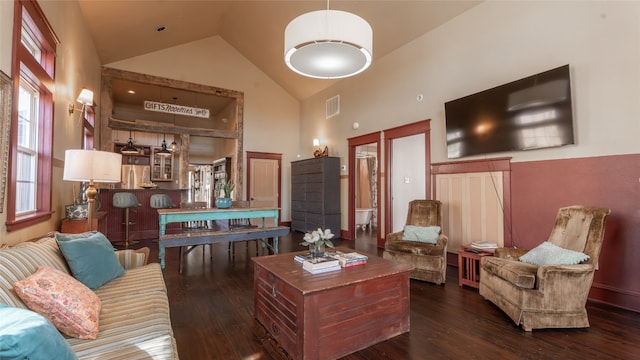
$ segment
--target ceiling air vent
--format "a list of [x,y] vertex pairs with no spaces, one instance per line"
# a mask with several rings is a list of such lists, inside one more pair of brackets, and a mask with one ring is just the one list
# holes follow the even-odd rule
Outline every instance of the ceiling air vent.
[[332,117],[340,114],[340,95],[337,95],[333,97],[326,100],[326,119],[328,119]]

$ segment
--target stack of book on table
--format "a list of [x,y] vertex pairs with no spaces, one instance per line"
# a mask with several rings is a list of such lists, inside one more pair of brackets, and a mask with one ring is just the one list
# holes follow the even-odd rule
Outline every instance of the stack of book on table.
[[305,253],[303,254],[299,254],[294,257],[295,261],[302,263],[303,262],[306,260],[309,260],[313,258],[313,255],[310,253]]
[[337,259],[327,256],[323,256],[321,257],[317,257],[302,261],[303,269],[313,274],[322,273],[341,269],[340,263]]
[[473,241],[470,246],[472,249],[476,249],[481,251],[494,252],[494,250],[498,247],[497,243],[485,241]]
[[346,253],[339,251],[331,251],[326,254],[338,260],[341,267],[349,267],[353,266],[366,264],[368,257],[365,255],[356,252],[352,252]]

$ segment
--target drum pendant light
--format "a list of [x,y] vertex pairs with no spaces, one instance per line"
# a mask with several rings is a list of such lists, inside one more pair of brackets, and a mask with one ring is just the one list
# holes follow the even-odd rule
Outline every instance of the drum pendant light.
[[291,21],[285,29],[284,50],[285,62],[290,69],[297,73],[308,77],[326,79],[334,79],[343,78],[355,75],[365,70],[370,66],[372,59],[372,27],[362,18],[349,12],[334,10],[329,10],[329,1],[327,1],[327,9],[306,13],[297,17]]

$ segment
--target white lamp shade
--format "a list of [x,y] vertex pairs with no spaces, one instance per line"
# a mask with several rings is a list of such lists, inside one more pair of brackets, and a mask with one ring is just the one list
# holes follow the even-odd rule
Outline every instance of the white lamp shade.
[[65,155],[65,159],[63,179],[69,181],[88,181],[92,180],[96,182],[121,182],[121,173],[122,155],[117,153],[93,150],[66,150]]
[[363,18],[348,12],[336,10],[320,10],[301,15],[292,20],[285,29],[285,62],[289,68],[302,75],[315,78],[332,79],[342,78],[355,75],[367,69],[371,63],[372,57],[372,28]]
[[313,146],[318,146],[320,145],[319,140],[320,139],[314,138],[313,141]]
[[83,89],[82,89],[76,101],[85,105],[93,105],[93,93],[92,91],[85,88]]

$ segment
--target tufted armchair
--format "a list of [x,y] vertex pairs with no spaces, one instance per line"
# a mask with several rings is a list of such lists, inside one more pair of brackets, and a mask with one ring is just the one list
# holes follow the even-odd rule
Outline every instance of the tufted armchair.
[[[410,274],[410,278],[432,282],[438,284],[444,284],[446,280],[446,259],[448,238],[440,232],[436,244],[414,241],[403,240],[404,231],[388,234],[386,238],[385,249],[383,253],[383,258],[396,261],[405,264],[415,267]],[[440,201],[434,200],[414,200],[409,203],[409,207],[406,224],[424,227],[431,226],[437,226],[442,227],[442,205]]]
[[509,316],[517,325],[521,325],[525,331],[541,328],[581,328],[589,326],[585,305],[597,265],[605,230],[605,223],[611,209],[578,206],[560,208],[548,241],[561,248],[581,252],[589,256],[589,259],[575,265],[545,265],[537,266],[518,260],[529,251],[515,248],[505,248],[497,249],[494,257],[482,257],[481,262],[479,292],[481,296],[495,304]]

